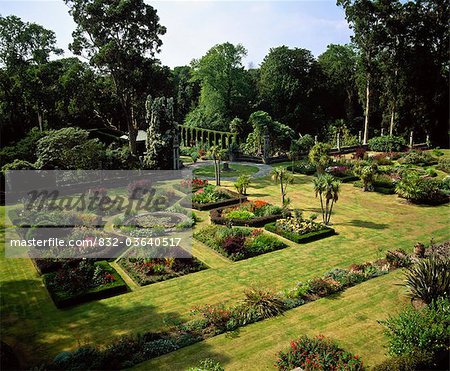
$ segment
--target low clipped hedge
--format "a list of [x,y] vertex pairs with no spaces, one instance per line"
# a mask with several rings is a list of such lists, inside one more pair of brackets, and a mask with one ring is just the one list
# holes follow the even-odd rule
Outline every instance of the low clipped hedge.
[[283,230],[276,229],[276,223],[269,223],[264,226],[266,230],[281,236],[294,242],[301,244],[310,242],[331,236],[336,234],[334,229],[325,226],[322,230],[316,231],[301,235]]
[[229,219],[222,216],[222,211],[227,208],[219,208],[210,211],[210,219],[213,224],[226,225],[240,226],[247,227],[262,227],[269,223],[275,222],[276,220],[287,216],[286,214],[278,214],[255,218],[247,220],[241,219]]
[[343,176],[335,176],[343,183],[348,183],[361,180],[360,179],[360,178],[354,175],[347,175]]
[[201,211],[205,211],[234,205],[247,201],[247,197],[238,194],[238,193],[227,190],[223,190],[229,194],[232,198],[220,201],[209,203],[204,204],[193,202],[189,203],[187,197],[181,201],[181,206],[187,207]]
[[55,272],[49,273],[43,275],[43,280],[53,301],[57,308],[64,308],[81,304],[89,301],[98,300],[118,295],[128,291],[128,287],[116,270],[105,261],[101,261],[96,263],[97,264],[114,276],[115,281],[104,285],[98,286],[84,292],[72,295],[62,291],[56,291],[51,289],[48,283],[55,275]]

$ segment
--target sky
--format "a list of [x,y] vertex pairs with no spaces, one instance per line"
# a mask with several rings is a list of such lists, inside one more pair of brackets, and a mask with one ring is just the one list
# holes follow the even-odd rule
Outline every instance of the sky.
[[[172,67],[190,64],[192,59],[201,57],[214,45],[225,42],[240,43],[247,49],[248,53],[244,61],[245,66],[258,67],[271,48],[283,45],[308,49],[316,56],[324,52],[329,44],[343,44],[349,42],[351,33],[344,16],[344,11],[336,5],[335,0],[267,1],[263,2],[251,0],[241,1],[221,1],[191,0],[178,1],[158,0],[160,1],[145,1],[156,8],[160,17],[160,23],[167,28],[167,33],[162,36],[163,44],[159,58],[163,64]],[[72,39],[71,35],[75,25],[63,0],[35,0],[31,1],[19,0],[14,1],[0,0],[0,12],[1,16],[16,15],[25,21],[37,23],[55,32],[59,47],[65,50],[65,56],[71,56],[68,46]]]

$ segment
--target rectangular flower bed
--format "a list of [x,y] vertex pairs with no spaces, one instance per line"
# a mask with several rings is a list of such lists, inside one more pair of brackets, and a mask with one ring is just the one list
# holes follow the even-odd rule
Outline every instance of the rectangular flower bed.
[[289,217],[285,219],[280,219],[273,223],[269,223],[265,225],[265,229],[269,231],[277,234],[296,243],[305,243],[313,241],[334,235],[335,233],[334,229],[328,227],[322,224],[316,222],[311,219],[303,219],[302,215],[298,215],[293,217]]
[[261,227],[268,223],[273,222],[285,216],[283,209],[277,206],[273,205],[261,200],[256,200],[242,203],[238,205],[229,207],[215,209],[210,211],[211,222],[215,224],[252,227]]
[[[177,277],[207,269],[206,265],[194,257],[185,257],[181,258],[177,257],[155,258],[145,257],[139,257],[139,254],[136,254],[136,250],[131,250],[117,262],[135,282],[140,285],[143,286]],[[181,256],[186,255],[186,252],[177,255],[172,249],[171,254],[173,256]]]
[[246,196],[239,195],[238,193],[227,190],[222,188],[216,187],[212,185],[208,185],[202,188],[201,188],[192,194],[191,202],[191,206],[187,204],[189,204],[189,198],[182,200],[181,205],[187,207],[191,207],[197,210],[209,210],[222,207],[233,205],[247,200]]
[[236,261],[245,259],[277,250],[287,247],[287,245],[275,237],[268,234],[263,233],[263,230],[238,227],[229,227],[214,225],[210,225],[193,234],[195,238],[231,260]]
[[44,283],[47,288],[52,299],[58,308],[62,308],[75,305],[94,300],[97,300],[121,294],[127,292],[128,288],[119,274],[105,261],[94,262],[90,260],[82,260],[79,264],[75,265],[71,264],[65,264],[55,272],[44,274],[43,279]]

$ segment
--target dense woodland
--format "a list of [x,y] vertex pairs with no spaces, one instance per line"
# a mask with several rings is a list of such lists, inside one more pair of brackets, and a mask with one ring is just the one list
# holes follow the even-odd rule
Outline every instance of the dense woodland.
[[[448,21],[450,17],[449,3],[445,1],[338,0],[337,5],[345,10],[346,18],[354,33],[351,44],[330,46],[317,58],[308,50],[299,47],[273,46],[258,68],[246,68],[243,63],[247,48],[226,42],[214,46],[204,55],[185,66],[170,68],[159,63],[158,52],[163,48],[161,37],[167,31],[158,18],[157,9],[139,0],[118,1],[80,0],[65,0],[77,25],[69,48],[77,57],[63,58],[54,32],[37,24],[25,22],[16,16],[0,17],[0,119],[2,143],[2,165],[20,159],[44,168],[49,166],[47,149],[55,142],[87,155],[68,166],[86,168],[95,167],[100,152],[111,167],[126,167],[136,150],[135,140],[138,129],[148,130],[151,119],[151,105],[167,113],[159,128],[164,133],[175,123],[237,133],[241,143],[249,144],[248,137],[260,123],[273,128],[274,137],[281,138],[283,147],[305,134],[318,135],[321,141],[333,142],[338,131],[344,144],[357,144],[359,130],[365,140],[380,135],[382,127],[386,134],[407,137],[412,129],[419,142],[428,134],[435,145],[448,147],[449,83],[449,44]],[[124,133],[129,135],[129,143],[119,143],[116,138]],[[38,145],[38,140],[47,137],[47,143]],[[62,157],[71,158],[70,151]],[[64,127],[66,131],[53,132]]]

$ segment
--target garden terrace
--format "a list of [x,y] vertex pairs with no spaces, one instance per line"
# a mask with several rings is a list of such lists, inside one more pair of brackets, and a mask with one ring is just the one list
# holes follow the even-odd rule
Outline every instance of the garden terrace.
[[[56,309],[30,259],[0,259],[0,278],[3,286],[1,308],[4,339],[14,345],[25,363],[30,366],[50,361],[61,351],[76,349],[78,338],[89,338],[94,344],[103,345],[110,344],[116,336],[147,331],[157,332],[166,328],[168,319],[187,321],[192,307],[218,303],[226,300],[231,304],[239,301],[243,291],[252,285],[277,291],[291,287],[295,282],[308,280],[334,268],[376,259],[388,250],[402,248],[410,252],[418,241],[426,243],[433,237],[436,242],[448,240],[448,205],[430,207],[413,205],[394,195],[383,195],[373,192],[363,192],[349,184],[342,184],[339,200],[333,212],[332,225],[338,235],[312,242],[300,248],[298,244],[279,237],[288,247],[234,263],[199,241],[194,240],[193,255],[207,265],[209,269],[143,287],[134,284],[116,263],[111,264],[123,277],[132,291],[121,295],[72,307],[63,311]],[[374,279],[351,288],[332,298],[324,298],[286,312],[284,316],[257,323],[240,329],[238,338],[223,334],[142,364],[141,368],[171,369],[196,364],[201,358],[212,357],[221,361],[226,369],[259,368],[273,367],[275,353],[280,350],[280,341],[286,343],[302,334],[316,335],[320,333],[337,340],[343,348],[361,356],[367,366],[377,364],[385,358],[386,339],[383,334],[383,329],[377,322],[398,311],[410,301],[404,295],[404,289],[397,285],[403,274],[399,271]],[[314,196],[311,176],[294,175],[294,183],[288,193],[293,208],[300,207],[307,217],[310,213],[320,213],[319,201]],[[271,203],[279,203],[279,188],[268,178],[257,178],[248,189],[249,199],[263,199]],[[209,224],[209,212],[195,211],[201,221],[195,226],[194,233]],[[223,187],[230,190],[233,186],[232,182],[223,181]]]

